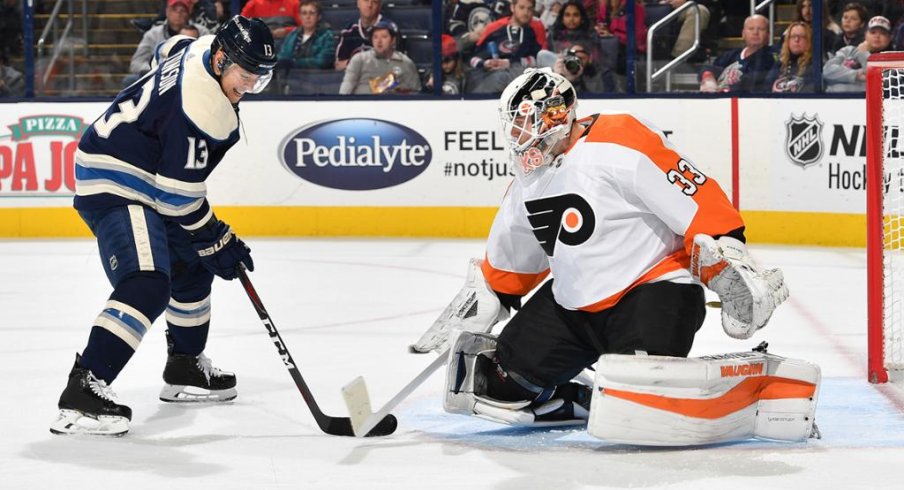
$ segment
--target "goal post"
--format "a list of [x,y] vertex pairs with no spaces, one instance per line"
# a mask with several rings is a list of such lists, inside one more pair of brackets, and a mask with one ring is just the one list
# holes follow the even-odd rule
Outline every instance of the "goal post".
[[904,75],[904,52],[889,52],[870,55],[866,76],[867,192],[867,248],[868,380],[873,383],[882,383],[899,379],[904,370],[904,140]]

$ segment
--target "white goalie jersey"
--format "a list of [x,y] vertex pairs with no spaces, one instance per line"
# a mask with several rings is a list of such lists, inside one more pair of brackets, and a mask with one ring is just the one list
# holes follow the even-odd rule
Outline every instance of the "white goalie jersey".
[[695,234],[722,235],[744,227],[742,219],[716,182],[702,173],[672,146],[659,130],[629,114],[605,114],[582,120],[586,130],[580,139],[551,167],[541,167],[532,178],[514,181],[497,213],[490,233],[482,271],[494,291],[523,296],[537,285],[551,272],[555,278],[553,293],[559,305],[572,310],[600,311],[610,307],[635,286],[653,281],[694,282],[688,267]]

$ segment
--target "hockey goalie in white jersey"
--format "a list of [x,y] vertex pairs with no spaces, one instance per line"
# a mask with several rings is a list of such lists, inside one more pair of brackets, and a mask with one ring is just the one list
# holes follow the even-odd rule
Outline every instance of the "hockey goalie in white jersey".
[[[549,71],[529,69],[506,88],[500,99],[500,115],[517,177],[505,196],[489,234],[485,260],[473,262],[465,288],[412,349],[422,351],[450,349],[444,406],[449,412],[473,415],[511,425],[558,425],[588,422],[588,432],[607,441],[655,445],[694,445],[756,437],[800,442],[811,436],[820,374],[818,366],[757,351],[686,359],[705,314],[704,284],[720,296],[723,330],[732,337],[746,339],[766,325],[774,309],[789,296],[780,270],[759,270],[746,251],[743,220],[717,184],[674,147],[657,128],[630,114],[600,114],[576,120],[576,91],[566,79]],[[486,333],[512,309],[518,310],[498,336]],[[594,383],[578,383],[584,369],[597,364]],[[521,298],[541,284],[548,275],[552,276],[521,306]]]

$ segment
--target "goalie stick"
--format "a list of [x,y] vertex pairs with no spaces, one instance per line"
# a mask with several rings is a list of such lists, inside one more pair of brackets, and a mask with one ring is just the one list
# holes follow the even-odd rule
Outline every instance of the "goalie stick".
[[351,423],[355,436],[360,437],[364,434],[368,434],[371,429],[379,426],[380,421],[385,417],[402,401],[408,396],[438,369],[447,362],[449,355],[448,349],[441,353],[438,357],[407,384],[381,408],[376,412],[371,412],[371,407],[369,397],[364,379],[360,375],[342,388],[342,393],[351,417]]
[[[242,264],[236,268],[239,278],[258,315],[263,323],[283,362],[288,370],[320,429],[327,434],[343,436],[354,436],[351,420],[346,417],[334,417],[324,414],[319,407],[293,359],[252,284]],[[385,436],[393,433],[397,427],[397,419],[392,415],[387,413],[384,417],[373,423],[373,430],[367,432],[365,436]]]

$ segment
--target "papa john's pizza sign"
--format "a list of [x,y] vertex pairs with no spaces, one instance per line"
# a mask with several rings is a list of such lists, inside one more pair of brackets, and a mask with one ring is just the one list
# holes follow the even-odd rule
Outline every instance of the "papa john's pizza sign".
[[20,117],[16,123],[6,125],[10,132],[6,134],[0,134],[0,197],[36,197],[62,195],[72,195],[75,190],[74,160],[80,136],[87,126],[86,122],[79,116],[49,114]]

